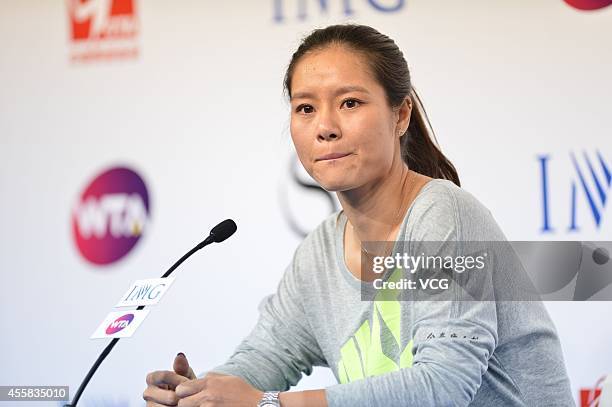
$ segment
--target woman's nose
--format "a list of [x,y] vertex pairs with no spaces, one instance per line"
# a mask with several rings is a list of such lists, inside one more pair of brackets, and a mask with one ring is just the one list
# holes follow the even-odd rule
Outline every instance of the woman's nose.
[[339,128],[332,114],[322,112],[319,116],[319,120],[317,132],[317,139],[320,141],[330,141],[341,138],[341,133]]
[[340,138],[339,132],[330,131],[324,130],[326,131],[320,131],[318,137],[319,140],[324,141],[332,141],[332,140]]

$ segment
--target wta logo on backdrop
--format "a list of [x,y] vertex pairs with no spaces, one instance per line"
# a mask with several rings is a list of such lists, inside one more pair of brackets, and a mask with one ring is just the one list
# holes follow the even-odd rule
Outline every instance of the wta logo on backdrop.
[[95,177],[86,187],[79,197],[72,214],[72,228],[75,243],[81,255],[89,262],[98,265],[106,265],[116,262],[128,254],[136,245],[141,238],[150,217],[150,203],[148,190],[142,178],[132,169],[125,167],[115,167],[104,171]]
[[86,62],[98,60],[127,59],[138,57],[138,46],[137,41],[139,26],[136,10],[136,0],[67,0],[67,6],[69,19],[71,54],[71,61],[76,62]]
[[582,10],[594,10],[603,8],[608,6],[612,4],[612,0],[564,0],[567,4],[577,9]]
[[[541,233],[553,233],[561,231],[573,233],[579,232],[590,227],[595,231],[601,230],[606,220],[605,214],[612,185],[612,173],[611,168],[607,161],[598,150],[593,155],[585,152],[579,157],[571,151],[568,158],[561,158],[547,154],[539,155],[537,159],[539,164],[541,193]],[[563,173],[567,174],[566,181],[558,176]]]

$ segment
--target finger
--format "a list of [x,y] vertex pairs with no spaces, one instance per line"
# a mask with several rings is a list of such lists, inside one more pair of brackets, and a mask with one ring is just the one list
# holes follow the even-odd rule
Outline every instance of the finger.
[[196,393],[184,398],[180,398],[178,406],[183,407],[200,407],[204,405],[206,405],[205,397],[205,393],[203,392],[196,392]]
[[184,382],[175,388],[175,392],[177,396],[181,399],[187,398],[201,391],[204,387],[204,379],[199,379],[197,380],[193,380]]
[[143,393],[143,399],[147,402],[147,406],[149,402],[157,404],[164,406],[177,406],[179,399],[174,391],[168,390],[164,390],[154,386],[148,386]]
[[194,372],[192,368],[190,366],[189,371],[188,378],[192,380],[197,379],[197,377]]
[[174,372],[170,371],[156,371],[148,374],[147,376],[146,383],[149,385],[160,387],[166,384],[169,389],[174,390],[176,386],[183,382],[188,380],[186,377],[179,375]]
[[180,352],[175,358],[173,366],[174,371],[178,374],[182,376],[186,377],[190,379],[196,379],[195,375],[192,370],[184,353]]
[[[146,407],[168,407],[166,405],[151,401],[147,401],[149,402],[146,402]],[[175,407],[179,404],[172,406],[169,407]]]
[[146,404],[146,407],[166,407],[165,405],[150,401],[149,400]]

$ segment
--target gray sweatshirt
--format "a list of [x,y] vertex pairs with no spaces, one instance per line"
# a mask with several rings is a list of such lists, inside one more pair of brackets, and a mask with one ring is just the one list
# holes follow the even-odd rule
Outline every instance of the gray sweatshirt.
[[[329,407],[385,406],[574,406],[557,333],[542,303],[537,301],[391,301],[362,300],[362,290],[372,286],[356,278],[347,268],[344,260],[343,237],[347,217],[340,211],[327,218],[299,245],[274,294],[263,299],[259,307],[260,317],[252,332],[241,342],[227,362],[211,371],[240,377],[262,391],[286,390],[298,383],[303,373],[309,376],[314,365],[330,367],[339,383],[325,388]],[[406,242],[442,241],[505,241],[505,237],[489,211],[468,192],[445,180],[433,179],[423,187],[407,211],[398,236]]]

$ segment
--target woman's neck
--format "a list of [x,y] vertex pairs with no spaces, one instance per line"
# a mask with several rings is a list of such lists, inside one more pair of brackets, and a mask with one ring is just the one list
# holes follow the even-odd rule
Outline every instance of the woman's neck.
[[354,190],[338,192],[338,197],[343,209],[356,236],[352,236],[361,242],[366,241],[384,241],[389,239],[393,236],[392,232],[398,228],[405,212],[407,203],[406,196],[410,196],[414,186],[415,174],[402,162],[394,167],[382,181],[372,183]]

